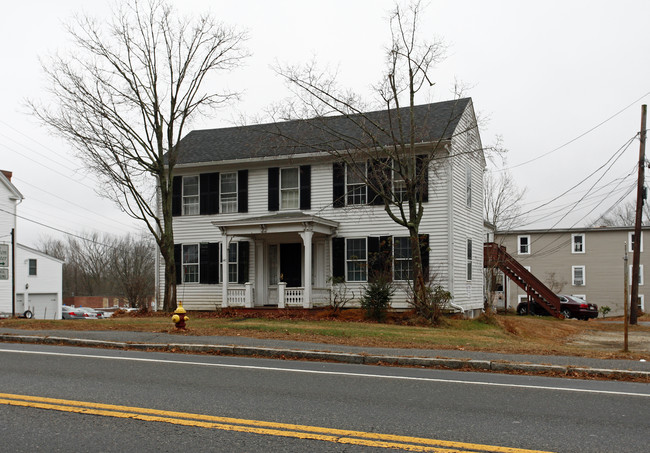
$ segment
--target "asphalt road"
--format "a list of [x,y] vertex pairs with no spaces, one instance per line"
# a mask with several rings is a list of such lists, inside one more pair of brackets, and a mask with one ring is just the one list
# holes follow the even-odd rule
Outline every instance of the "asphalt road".
[[[470,443],[487,447],[472,446],[469,451],[518,451],[497,449],[493,446],[550,451],[575,452],[645,452],[650,424],[650,385],[623,382],[571,380],[551,378],[356,365],[107,350],[49,346],[0,344],[0,451],[24,452],[45,451],[143,451],[217,451],[240,452],[265,451],[301,452],[310,451],[386,451],[387,446],[436,451],[462,451]],[[404,436],[396,439],[385,435]]]

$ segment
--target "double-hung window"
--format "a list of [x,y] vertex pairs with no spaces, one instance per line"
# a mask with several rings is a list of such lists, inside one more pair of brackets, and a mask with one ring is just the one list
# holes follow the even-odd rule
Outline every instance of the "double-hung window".
[[280,207],[282,210],[299,209],[299,168],[284,168],[280,170]]
[[518,254],[522,255],[525,254],[530,254],[530,236],[525,235],[527,236],[518,236]]
[[[629,252],[633,252],[634,251],[635,233],[633,232],[629,232],[628,235]],[[641,252],[643,252],[643,232],[641,232],[640,251]]]
[[198,244],[184,244],[183,246],[182,253],[183,283],[195,283],[199,282],[199,248]]
[[[639,268],[639,274],[638,283],[639,285],[643,285],[644,279],[643,280],[644,269],[644,265],[640,263]],[[632,283],[633,273],[633,265],[629,265],[628,277],[629,281],[629,285],[633,284]]]
[[195,176],[184,176],[182,183],[182,203],[183,215],[199,215],[199,175]]
[[572,285],[575,286],[581,286],[585,285],[585,266],[572,266]]
[[[238,242],[230,242],[228,249],[227,257],[228,263],[228,283],[238,283]],[[223,267],[221,264],[219,267],[219,281],[223,281]],[[224,257],[222,244],[220,242],[220,258],[222,264]]]
[[231,173],[220,173],[220,212],[225,213],[232,213],[237,212],[237,175],[236,171]]
[[362,282],[367,281],[367,245],[366,238],[360,238],[356,239],[346,239],[346,259],[347,281],[354,282]]
[[472,206],[472,171],[471,166],[468,165],[466,168],[466,206],[469,208],[473,207]]
[[394,168],[398,165],[395,161],[393,165],[394,166],[393,173],[393,191],[394,197],[396,201],[401,202],[406,200],[406,184],[403,178],[399,171]]
[[29,268],[28,271],[28,275],[31,276],[36,276],[37,274],[37,260],[35,259],[29,259],[28,264]]
[[573,234],[572,237],[572,253],[585,253],[585,238],[584,234]]
[[409,237],[394,237],[393,242],[394,264],[394,281],[407,281],[412,280],[413,276],[412,261],[412,251]]
[[355,205],[366,204],[367,200],[367,189],[365,181],[366,179],[366,163],[358,163],[353,170],[350,165],[346,165],[346,183],[347,205]]
[[471,239],[467,239],[467,270],[466,279],[468,280],[472,280],[472,241]]

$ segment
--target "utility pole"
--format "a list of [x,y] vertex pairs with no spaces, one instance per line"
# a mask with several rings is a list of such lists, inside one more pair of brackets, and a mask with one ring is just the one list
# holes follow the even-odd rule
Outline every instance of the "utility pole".
[[625,244],[625,255],[623,255],[623,319],[623,352],[627,352],[628,348],[627,345],[627,328],[628,320],[627,311],[628,313],[627,304],[627,298],[629,285],[628,284],[629,279],[627,263],[627,241]]
[[647,105],[643,104],[642,107],[639,156],[638,171],[637,193],[636,214],[633,247],[632,282],[630,305],[630,324],[637,325],[637,314],[638,294],[641,239],[641,233],[642,215],[644,200],[644,180],[645,158],[646,125]]
[[11,258],[12,290],[12,318],[15,318],[16,315],[15,310],[16,286],[15,272],[16,268],[15,263],[15,230],[16,229],[12,228],[11,233]]

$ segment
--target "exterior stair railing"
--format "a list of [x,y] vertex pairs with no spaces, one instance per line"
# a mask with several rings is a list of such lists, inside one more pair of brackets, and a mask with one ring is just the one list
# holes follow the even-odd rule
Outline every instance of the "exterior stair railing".
[[558,318],[564,318],[560,311],[560,298],[555,294],[543,283],[538,279],[507,252],[505,247],[492,242],[484,244],[484,267],[495,267],[499,269],[516,284],[526,292],[530,300],[535,302],[544,309],[551,315]]

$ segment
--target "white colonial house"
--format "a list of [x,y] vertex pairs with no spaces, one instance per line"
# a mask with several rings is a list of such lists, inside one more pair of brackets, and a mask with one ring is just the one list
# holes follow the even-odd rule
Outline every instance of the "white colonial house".
[[[344,150],[349,143],[363,141],[363,128],[390,129],[387,112],[379,111],[353,117],[329,117],[309,120],[192,131],[179,144],[179,156],[174,171],[173,223],[178,287],[177,296],[188,310],[213,310],[226,306],[259,307],[268,306],[309,308],[329,304],[332,291],[344,286],[357,302],[369,278],[370,258],[380,252],[384,257],[397,290],[392,300],[393,309],[408,308],[408,280],[412,272],[407,229],[396,224],[385,212],[382,200],[333,152],[322,150],[323,142],[333,150]],[[474,317],[483,307],[483,243],[482,188],[485,163],[471,98],[417,106],[414,110],[417,172],[425,171],[420,194],[425,209],[419,231],[423,245],[421,255],[428,279],[453,293],[453,308]],[[371,175],[373,160],[360,157],[356,166]],[[373,135],[373,150],[392,145],[388,136],[384,143]],[[158,275],[159,291],[162,297],[163,266],[160,262]],[[337,131],[338,140],[329,139],[323,128]],[[393,192],[398,193],[400,181],[392,178]]]
[[13,312],[18,316],[24,316],[42,319],[61,319],[62,289],[62,261],[20,244],[16,242],[18,234],[16,227],[17,206],[24,198],[11,181],[12,172],[1,170],[0,175],[0,314],[4,316],[11,316]]

